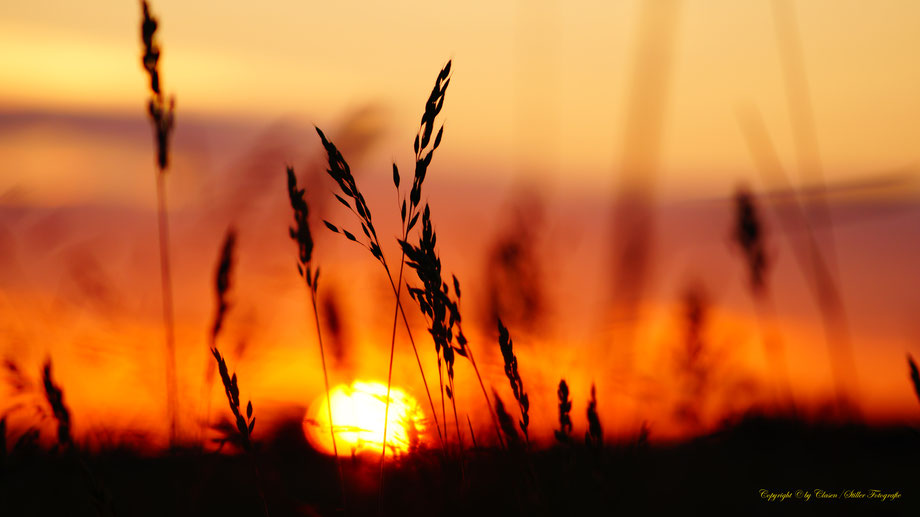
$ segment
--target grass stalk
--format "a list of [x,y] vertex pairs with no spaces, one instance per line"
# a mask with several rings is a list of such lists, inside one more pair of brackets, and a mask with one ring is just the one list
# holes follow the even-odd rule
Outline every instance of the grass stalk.
[[330,427],[330,432],[339,478],[342,497],[343,509],[347,508],[344,475],[337,447],[334,422],[332,417],[330,392],[321,327],[318,313],[317,302],[318,281],[320,272],[319,267],[313,268],[312,255],[314,243],[308,222],[309,208],[305,198],[305,189],[298,188],[297,181],[293,168],[289,166],[286,170],[288,197],[294,213],[294,226],[289,228],[289,236],[298,245],[297,272],[303,278],[310,294],[310,299],[316,330],[321,359],[327,405],[327,415]]
[[[385,414],[381,456],[379,464],[379,482],[380,492],[382,492],[383,482],[384,463],[385,459],[388,427],[388,416],[390,401],[393,368],[395,352],[395,341],[400,305],[400,298],[404,261],[404,252],[400,261],[398,277],[395,287],[396,306],[394,309],[394,314],[391,337],[390,355],[389,359],[387,381],[387,391],[385,403]],[[387,274],[391,279],[389,270],[385,267]],[[434,407],[429,395],[429,399],[431,403],[434,415]],[[440,437],[440,428],[438,425],[438,433]],[[425,382],[426,388],[427,391],[427,382]]]
[[236,373],[230,374],[226,361],[217,348],[212,348],[211,352],[217,364],[226,396],[240,436],[242,448],[249,457],[253,467],[256,480],[256,486],[262,503],[265,516],[269,517],[269,513],[261,475],[255,457],[255,452],[251,438],[254,428],[255,420],[251,400],[247,404],[244,418],[240,403],[241,403],[238,382]]
[[437,416],[436,410],[427,383],[426,377],[408,321],[401,303],[401,288],[405,262],[405,252],[403,251],[401,257],[398,281],[394,284],[390,271],[382,255],[381,260],[397,302],[395,311],[388,372],[387,393],[385,405],[385,419],[382,451],[380,460],[379,489],[378,495],[382,493],[383,481],[383,474],[386,446],[387,428],[393,364],[395,348],[395,335],[397,323],[397,317],[401,315],[418,365],[432,413],[442,450],[445,450],[446,419],[444,420],[445,428],[443,435]]
[[330,390],[321,329],[317,306],[317,287],[315,281],[310,290],[310,295],[319,346],[324,379],[324,384],[327,403],[327,415],[330,425],[330,431],[335,459],[336,461],[342,497],[343,509],[347,515],[347,502],[343,470],[340,457],[338,453],[335,435],[335,429],[332,416],[331,405]]
[[[212,325],[209,334],[209,356],[211,349],[216,349],[218,337],[224,326],[224,321],[231,307],[228,297],[229,292],[232,286],[232,281],[235,258],[236,238],[236,230],[231,226],[226,233],[217,265],[214,279],[216,308]],[[210,413],[212,386],[215,370],[215,365],[209,359],[202,396],[205,401],[205,408],[203,416],[201,445],[203,449],[206,431],[210,426]]]
[[158,243],[159,241],[162,312],[164,330],[167,397],[167,412],[169,424],[170,447],[176,446],[178,430],[177,425],[178,404],[176,370],[174,319],[174,310],[172,288],[169,236],[168,214],[165,187],[165,172],[162,168],[157,170]]
[[761,328],[765,357],[770,366],[774,382],[779,384],[777,391],[777,405],[788,405],[793,411],[795,407],[782,339],[775,326],[776,312],[767,276],[772,263],[767,254],[766,231],[752,193],[745,188],[740,188],[735,195],[735,221],[731,237],[745,258],[749,279],[749,287],[756,307],[758,320]]
[[[427,383],[427,379],[425,375],[414,339],[411,333],[408,321],[402,305],[401,301],[396,305],[407,332],[414,355],[416,359],[423,382],[432,413],[439,439],[443,449],[444,443],[444,439],[441,428],[438,421],[434,404]],[[394,285],[391,277],[389,277],[389,271],[387,271],[394,294],[395,294],[399,300],[400,290]]]
[[[468,358],[473,366],[494,421],[495,413],[490,401],[467,339],[462,330],[460,307],[461,292],[459,280],[453,275],[453,287],[456,297],[452,298],[449,284],[443,279],[441,262],[436,245],[437,237],[432,224],[430,205],[426,204],[422,216],[422,222],[418,243],[414,245],[405,240],[399,242],[407,257],[408,265],[414,270],[423,287],[408,287],[410,296],[415,300],[429,325],[429,331],[438,353],[443,355],[447,370],[448,381],[452,387],[453,367],[456,355]],[[500,442],[504,449],[504,442],[496,421],[496,430]],[[453,389],[447,396],[453,396]]]
[[572,402],[569,397],[569,389],[567,384],[564,379],[561,379],[557,388],[558,408],[558,419],[560,428],[554,431],[555,438],[560,443],[566,444],[570,442],[570,436],[573,430],[573,426],[570,415],[572,406]]
[[[449,80],[450,60],[439,74],[426,105],[414,143],[415,159],[415,174],[407,211],[406,198],[402,200],[400,211],[402,223],[402,232],[401,241],[408,239],[408,233],[417,220],[422,185],[434,151],[440,143],[443,132],[443,125],[439,131],[431,149],[426,156],[422,154],[428,146],[433,130],[435,118],[443,107],[444,97]],[[443,447],[443,436],[437,421],[436,411],[424,377],[424,372],[414,344],[408,322],[402,309],[400,300],[405,261],[406,251],[402,249],[398,278],[394,286],[391,273],[381,252],[381,262],[386,270],[396,299],[396,304],[391,341],[386,400],[383,445],[380,462],[380,487],[383,482],[383,468],[386,450],[387,424],[395,346],[395,338],[398,313],[403,312],[403,319],[417,358],[440,439]],[[393,167],[393,179],[398,201],[400,197],[400,178],[398,168],[394,162]],[[447,420],[444,420],[446,433]]]
[[603,433],[601,423],[597,409],[596,386],[592,383],[588,405],[586,414],[589,426],[588,430],[585,434],[585,440],[586,446],[592,447],[598,450],[603,447]]
[[503,356],[505,374],[509,381],[515,399],[518,404],[521,417],[518,423],[524,435],[525,443],[529,446],[529,396],[524,390],[523,382],[518,370],[518,362],[513,350],[513,342],[508,330],[499,318],[497,322],[499,334],[499,344],[501,352]]
[[453,377],[449,378],[450,388],[450,395],[455,421],[455,427],[458,440],[458,447],[461,470],[462,477],[465,477],[464,454],[464,450],[462,436],[460,430],[458,414],[456,406],[456,393],[454,390],[454,386]]
[[[354,234],[327,221],[323,222],[330,231],[344,235],[349,240],[359,244],[368,250],[384,269],[396,300],[396,309],[402,316],[418,365],[439,437],[443,444],[443,438],[424,371],[400,298],[402,281],[400,274],[398,287],[381,248],[372,219],[370,211],[356,183],[348,165],[344,158],[335,146],[320,129],[316,128],[328,156],[328,173],[337,183],[342,194],[351,199],[350,203],[345,197],[339,195],[335,196],[338,201],[349,209],[359,220],[363,234],[367,240],[360,239]],[[406,218],[407,212],[402,210],[403,219],[407,227],[406,234],[418,220],[417,210],[412,218]],[[391,357],[395,349],[395,328],[391,345]],[[423,161],[425,169],[431,157],[430,151]],[[398,173],[394,164],[394,180],[398,186]],[[400,261],[402,270],[405,261],[405,251]],[[413,188],[413,206],[418,195]],[[388,415],[389,395],[386,402]],[[381,455],[385,455],[385,442]],[[417,173],[415,182],[419,182]]]
[[907,359],[909,370],[909,374],[912,385],[917,398],[920,402],[920,371],[918,371],[917,365],[912,356],[908,353]]
[[439,386],[440,396],[441,400],[442,412],[442,421],[446,422],[446,409],[444,397],[444,387],[442,369],[442,364],[441,357],[442,356],[438,355],[438,360]]
[[478,446],[475,438],[475,434],[468,414],[466,416],[469,428],[471,435],[471,439],[473,446],[473,448],[477,448]]
[[[820,312],[835,390],[838,411],[842,417],[860,419],[860,412],[853,395],[859,392],[857,372],[846,313],[839,287],[819,246],[797,191],[792,187],[764,125],[761,115],[757,110],[751,108],[738,111],[739,125],[759,172],[767,184],[776,183],[792,194],[792,201],[788,207],[773,206],[784,228],[799,266],[809,281],[808,285]],[[792,237],[803,229],[801,242]]]
[[485,387],[472,351],[468,343],[466,346],[468,356],[473,367],[474,371],[479,383],[484,397],[487,403],[496,433],[499,439],[500,444],[502,448],[507,448],[506,444],[503,439],[497,416]]
[[169,424],[169,442],[171,447],[176,446],[178,430],[177,426],[178,406],[175,349],[174,316],[170,262],[170,252],[165,180],[169,159],[169,143],[174,123],[175,98],[166,99],[162,90],[158,65],[160,56],[160,48],[156,36],[158,21],[151,15],[148,3],[142,0],[141,5],[143,16],[140,29],[144,52],[141,61],[150,81],[150,97],[148,103],[148,112],[155,132],[158,227],[158,237],[160,254],[161,290],[165,344],[165,358],[167,405],[167,416]]

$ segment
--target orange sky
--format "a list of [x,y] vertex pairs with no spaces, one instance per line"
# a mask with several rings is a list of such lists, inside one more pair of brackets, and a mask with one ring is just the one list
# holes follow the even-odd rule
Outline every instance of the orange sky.
[[[427,2],[309,2],[282,0],[259,6],[234,0],[203,2],[161,0],[152,6],[160,18],[166,88],[178,95],[179,115],[246,116],[265,121],[286,117],[323,125],[353,106],[372,101],[385,107],[389,129],[380,155],[389,158],[412,130],[431,79],[447,58],[455,59],[449,102],[444,158],[482,175],[485,163],[497,167],[500,176],[521,172],[567,184],[585,180],[608,181],[622,153],[624,121],[639,16],[636,2],[464,2],[453,5]],[[832,180],[915,165],[920,125],[920,76],[913,51],[920,46],[920,5],[908,0],[875,2],[819,0],[795,3],[822,158]],[[676,24],[674,65],[662,150],[665,190],[707,189],[745,175],[751,164],[733,111],[740,102],[759,106],[783,158],[793,160],[790,125],[772,10],[767,0],[684,2]],[[139,64],[138,9],[134,2],[115,0],[75,3],[63,0],[4,2],[0,6],[0,47],[13,50],[0,54],[0,106],[135,113],[143,101],[143,76]]]
[[[168,183],[174,233],[180,351],[189,352],[180,374],[193,399],[207,355],[202,339],[212,310],[211,275],[219,238],[230,221],[241,227],[239,302],[228,324],[228,341],[250,343],[248,356],[232,356],[258,410],[308,403],[319,391],[314,344],[285,229],[291,218],[281,185],[283,164],[294,164],[309,182],[312,215],[341,219],[343,215],[314,201],[329,191],[320,174],[314,122],[341,143],[375,213],[392,209],[389,162],[409,170],[411,141],[434,76],[448,58],[455,64],[444,110],[445,134],[426,193],[436,209],[445,268],[462,278],[468,312],[482,311],[486,260],[519,202],[512,187],[541,181],[538,255],[548,302],[547,333],[518,334],[522,373],[533,394],[535,432],[548,439],[555,417],[554,388],[560,374],[571,380],[581,413],[591,381],[600,383],[600,407],[621,430],[632,425],[629,405],[647,404],[661,434],[673,431],[671,407],[679,386],[669,378],[679,332],[677,298],[686,281],[701,279],[713,296],[712,340],[724,370],[737,375],[717,385],[730,393],[706,410],[714,423],[727,405],[763,398],[764,368],[753,310],[739,258],[728,248],[729,194],[741,179],[762,187],[735,117],[739,104],[758,107],[785,166],[794,173],[796,164],[783,70],[769,1],[684,1],[676,20],[669,96],[665,104],[658,184],[668,201],[661,205],[657,260],[643,309],[636,383],[624,394],[592,355],[604,352],[608,295],[610,198],[622,163],[640,12],[637,2],[463,2],[451,6],[426,2],[311,2],[281,0],[257,8],[250,2],[157,0],[151,7],[160,20],[165,90],[178,96],[178,119]],[[133,0],[0,2],[0,250],[0,325],[8,339],[0,348],[32,371],[52,351],[76,414],[76,429],[86,433],[115,419],[121,428],[162,429],[159,310],[154,242],[152,142],[144,115],[145,79],[140,66],[139,7]],[[920,47],[920,2],[817,0],[795,3],[820,153],[827,179],[836,187],[857,179],[835,202],[840,271],[868,413],[879,418],[912,414],[915,405],[904,371],[904,352],[916,348],[918,206],[891,200],[916,188],[920,118],[920,77],[914,51]],[[349,320],[350,344],[361,358],[332,371],[338,382],[376,376],[387,351],[375,345],[389,330],[391,303],[375,263],[325,232],[316,245],[330,290],[355,284],[373,296],[342,295],[356,316]],[[818,313],[773,213],[767,215],[777,261],[775,287],[782,327],[793,353],[791,372],[799,400],[820,405],[832,390]],[[482,313],[468,315],[475,340],[489,381],[506,389],[491,330],[478,328]],[[396,381],[421,399],[410,357],[399,356]],[[864,180],[895,180],[869,203]],[[461,387],[460,400],[476,409],[480,394]],[[458,375],[461,385],[474,387],[465,364]],[[98,372],[99,383],[79,383],[87,371]],[[474,409],[473,424],[488,422]],[[132,387],[131,397],[111,386]]]

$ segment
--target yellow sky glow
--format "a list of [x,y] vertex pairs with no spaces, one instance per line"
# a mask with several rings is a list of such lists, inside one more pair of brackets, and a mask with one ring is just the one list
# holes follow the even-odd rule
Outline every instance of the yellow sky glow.
[[[386,104],[393,133],[382,147],[403,146],[412,133],[434,74],[448,57],[456,62],[445,112],[447,126],[443,158],[457,164],[489,164],[509,176],[527,167],[553,181],[610,177],[622,152],[625,112],[637,31],[637,2],[467,2],[451,5],[414,0],[405,2],[305,2],[281,0],[262,7],[236,0],[197,2],[162,0],[152,3],[160,20],[165,84],[183,113],[241,115],[268,121],[286,116],[322,124],[357,104],[370,101]],[[915,65],[914,49],[920,48],[920,4],[909,1],[795,1],[822,158],[832,180],[916,164],[920,123],[920,70]],[[758,105],[782,157],[792,166],[792,136],[770,2],[720,0],[682,3],[675,36],[675,54],[662,150],[662,185],[732,184],[740,177],[752,178],[751,162],[733,115],[738,102]],[[63,0],[50,0],[37,4],[6,1],[0,9],[0,89],[0,106],[77,111],[133,111],[142,107],[144,79],[139,65],[138,8],[133,2],[109,0],[77,4]]]

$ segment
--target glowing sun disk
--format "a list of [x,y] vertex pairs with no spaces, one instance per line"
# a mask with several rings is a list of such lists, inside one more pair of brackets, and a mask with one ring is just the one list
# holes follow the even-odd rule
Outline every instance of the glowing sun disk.
[[[384,383],[356,381],[350,385],[339,385],[331,389],[329,394],[338,452],[345,455],[358,454],[367,452],[379,454],[382,448],[387,387]],[[392,386],[390,393],[390,405],[387,417],[387,456],[406,453],[421,442],[425,427],[425,417],[416,400],[401,389]],[[333,453],[326,395],[322,393],[311,405],[303,422],[304,431],[310,443],[318,450],[327,454]]]

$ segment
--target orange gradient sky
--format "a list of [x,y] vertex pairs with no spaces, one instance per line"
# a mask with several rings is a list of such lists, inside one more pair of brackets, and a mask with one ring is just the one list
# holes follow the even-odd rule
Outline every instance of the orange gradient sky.
[[[385,106],[389,129],[382,147],[389,156],[415,124],[420,102],[435,71],[449,57],[455,61],[443,158],[474,174],[527,174],[571,184],[586,180],[608,182],[622,150],[625,108],[636,43],[638,10],[636,1],[510,2],[313,2],[278,0],[260,6],[235,0],[190,2],[162,0],[152,6],[160,18],[166,90],[177,93],[180,116],[239,116],[265,121],[287,117],[321,125],[358,104],[372,102]],[[915,165],[920,132],[920,70],[915,65],[915,49],[920,47],[920,4],[910,1],[817,0],[795,4],[822,157],[830,178],[844,178]],[[737,103],[753,103],[761,109],[782,157],[792,160],[790,125],[774,21],[769,1],[714,0],[681,4],[673,41],[675,52],[662,151],[664,191],[702,190],[736,178],[751,165],[733,113]],[[135,113],[143,103],[136,2],[120,0],[81,2],[47,0],[0,3],[0,82],[0,107]],[[482,164],[492,164],[497,170],[485,173]]]
[[[791,208],[779,185],[763,185],[738,124],[738,106],[756,107],[794,185],[808,184],[799,173],[784,68],[771,1],[675,1],[674,31],[651,39],[674,50],[663,104],[660,141],[629,124],[637,64],[641,4],[635,1],[399,2],[269,2],[156,0],[165,90],[177,95],[177,123],[167,181],[172,235],[182,427],[187,436],[197,432],[202,376],[211,359],[204,340],[213,312],[213,269],[220,240],[230,223],[239,229],[238,271],[223,346],[263,424],[301,415],[321,391],[318,353],[287,227],[292,223],[282,172],[291,164],[307,189],[324,289],[335,295],[345,317],[342,355],[330,369],[333,385],[384,378],[393,302],[382,272],[366,253],[321,228],[320,220],[351,221],[334,201],[313,124],[323,128],[344,152],[376,218],[385,253],[396,262],[397,211],[389,172],[393,160],[409,175],[412,139],[436,72],[452,58],[452,77],[442,114],[446,129],[424,189],[433,211],[444,268],[463,282],[464,322],[486,380],[513,406],[488,312],[490,261],[505,238],[526,234],[536,267],[532,280],[546,302],[538,326],[509,323],[533,409],[534,437],[551,443],[559,377],[571,381],[577,433],[583,431],[585,402],[592,383],[598,383],[599,406],[612,434],[632,433],[647,418],[659,437],[683,436],[709,430],[725,415],[772,398],[760,335],[761,326],[739,254],[731,247],[732,194],[739,183],[749,183],[762,198],[772,268],[770,279],[798,403],[816,413],[834,392],[820,312],[789,242],[802,228],[785,229],[776,215]],[[162,342],[151,129],[145,117],[146,81],[140,65],[139,6],[135,0],[0,2],[0,326],[0,352],[33,377],[48,356],[72,406],[77,434],[90,439],[110,427],[148,432],[165,444]],[[919,1],[812,0],[791,3],[798,25],[819,154],[829,186],[838,276],[859,375],[862,410],[875,421],[916,420],[917,407],[906,376],[905,351],[920,355],[916,308],[920,306],[920,204],[917,196],[920,131]],[[610,337],[613,276],[615,202],[626,171],[651,184],[648,282],[642,289],[629,383],[619,376],[620,359]],[[714,381],[697,425],[688,427],[673,415],[683,389],[674,365],[682,343],[681,292],[694,281],[703,285],[713,305],[706,337]],[[458,365],[458,402],[479,432],[490,432],[478,387],[466,363]],[[428,409],[412,358],[401,334],[393,379]],[[416,306],[409,318],[432,380],[435,353]],[[819,242],[826,247],[828,227],[815,223]]]

